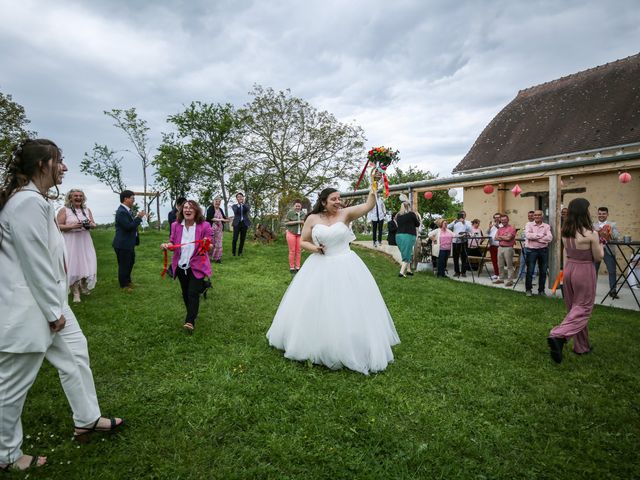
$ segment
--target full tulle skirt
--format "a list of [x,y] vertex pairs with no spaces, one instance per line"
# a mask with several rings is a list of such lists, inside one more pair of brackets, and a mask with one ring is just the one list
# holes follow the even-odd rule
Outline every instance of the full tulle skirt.
[[324,365],[331,369],[339,369],[343,367],[366,374],[384,370],[393,359],[392,346],[400,342],[396,329],[375,280],[361,259],[353,251],[348,251],[335,255],[312,254],[293,279],[281,302],[267,336],[270,345],[284,351],[284,356],[290,359]]

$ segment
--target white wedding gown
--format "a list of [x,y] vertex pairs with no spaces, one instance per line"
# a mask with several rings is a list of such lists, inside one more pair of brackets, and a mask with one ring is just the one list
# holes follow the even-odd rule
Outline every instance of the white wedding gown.
[[292,281],[281,302],[267,335],[270,345],[284,351],[285,358],[303,361],[307,360],[334,369],[345,367],[366,374],[384,370],[393,359],[392,346],[400,342],[393,322],[375,280],[363,262],[349,247],[349,242],[355,239],[351,229],[340,221],[330,226],[316,224],[311,234],[315,245],[324,244],[325,254],[311,254]]

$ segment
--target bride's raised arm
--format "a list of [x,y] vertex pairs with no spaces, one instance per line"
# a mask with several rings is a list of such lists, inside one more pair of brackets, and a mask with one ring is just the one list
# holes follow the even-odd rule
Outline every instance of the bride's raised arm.
[[343,210],[346,215],[346,223],[351,222],[360,217],[366,214],[375,207],[376,203],[376,194],[372,191],[370,191],[366,202],[362,204],[357,205],[343,209]]

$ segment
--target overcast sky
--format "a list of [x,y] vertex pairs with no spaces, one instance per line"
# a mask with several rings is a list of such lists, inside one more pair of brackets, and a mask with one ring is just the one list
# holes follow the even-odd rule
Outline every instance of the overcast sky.
[[[640,52],[640,7],[637,0],[466,0],[448,1],[420,0],[191,0],[113,0],[102,2],[55,0],[0,0],[0,90],[25,107],[32,129],[62,146],[70,170],[61,189],[84,188],[97,221],[110,222],[119,200],[105,187],[79,173],[79,162],[95,141],[120,151],[129,147],[123,134],[114,127],[103,110],[135,107],[151,128],[152,145],[158,146],[162,132],[171,131],[165,119],[195,100],[245,105],[254,82],[278,90],[286,89],[346,122],[354,121],[364,129],[368,146],[387,145],[401,150],[401,167],[416,166],[447,177],[494,115],[516,96],[519,90]],[[130,189],[141,189],[141,169],[135,157],[126,157],[125,180]]]

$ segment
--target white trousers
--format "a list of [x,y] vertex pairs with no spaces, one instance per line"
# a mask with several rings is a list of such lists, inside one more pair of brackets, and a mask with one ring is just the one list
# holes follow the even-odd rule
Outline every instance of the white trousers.
[[21,415],[28,391],[34,383],[42,362],[45,357],[58,371],[63,389],[73,413],[74,426],[88,426],[101,416],[89,361],[87,342],[75,316],[67,304],[62,311],[66,321],[65,328],[53,337],[52,343],[46,353],[16,353],[0,352],[0,464],[13,463],[23,455],[21,448],[23,437]]

